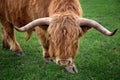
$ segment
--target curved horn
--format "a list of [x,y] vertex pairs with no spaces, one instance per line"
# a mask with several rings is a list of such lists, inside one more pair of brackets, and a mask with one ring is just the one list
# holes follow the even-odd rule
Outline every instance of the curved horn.
[[112,32],[111,32],[105,28],[97,22],[93,20],[84,18],[79,18],[79,21],[81,26],[84,25],[95,28],[97,30],[105,35],[110,36],[114,35],[118,29],[116,29]]
[[20,28],[15,27],[15,29],[21,32],[23,32],[28,31],[28,30],[33,28],[37,26],[43,25],[47,24],[48,26],[51,21],[51,18],[49,17],[45,17],[47,18],[41,18],[34,20],[31,22]]

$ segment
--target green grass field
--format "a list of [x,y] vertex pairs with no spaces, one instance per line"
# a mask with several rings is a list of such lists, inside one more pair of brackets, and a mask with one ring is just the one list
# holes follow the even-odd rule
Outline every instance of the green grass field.
[[[99,22],[112,32],[115,28],[119,28],[119,30],[115,35],[111,37],[105,36],[97,31],[93,29],[92,29],[86,33],[86,34],[82,40],[80,40],[80,47],[77,55],[75,59],[75,62],[79,72],[76,74],[72,74],[67,72],[64,68],[59,66],[54,63],[47,63],[43,60],[42,53],[42,49],[39,43],[35,33],[34,33],[32,37],[29,41],[25,42],[25,33],[16,32],[17,40],[20,44],[22,48],[24,51],[25,55],[21,57],[15,56],[12,51],[6,50],[2,48],[2,40],[0,35],[0,79],[1,80],[120,80],[120,27],[120,0],[81,0],[82,7],[84,12],[84,17],[88,18],[93,19]],[[1,34],[1,28],[0,30],[0,34]]]

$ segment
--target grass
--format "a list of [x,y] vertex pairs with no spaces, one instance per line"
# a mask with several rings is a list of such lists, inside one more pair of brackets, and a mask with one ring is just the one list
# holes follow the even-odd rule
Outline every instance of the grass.
[[[120,80],[120,30],[112,37],[105,36],[93,29],[89,30],[91,31],[88,31],[82,40],[80,40],[80,48],[76,57],[75,60],[76,65],[78,69],[79,73],[75,74],[73,74],[66,72],[64,68],[56,65],[55,63],[51,63],[49,64],[44,62],[42,55],[42,49],[39,43],[35,33],[34,33],[32,38],[27,42],[26,42],[24,38],[25,34],[24,33],[16,32],[17,37],[17,41],[19,42],[25,53],[25,55],[21,57],[14,56],[12,51],[6,50],[2,48],[2,40],[0,36],[0,80]],[[103,25],[108,29],[112,31],[116,28],[119,28],[120,24],[120,4],[119,6],[120,1],[118,0],[81,0],[82,7],[84,12],[84,17],[88,18],[93,19],[99,22]],[[1,34],[1,30],[0,28],[0,32]]]

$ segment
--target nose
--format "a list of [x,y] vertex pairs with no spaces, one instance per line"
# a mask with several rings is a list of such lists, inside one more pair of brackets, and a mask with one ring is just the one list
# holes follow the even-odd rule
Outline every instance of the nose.
[[58,60],[56,63],[61,66],[67,66],[72,64],[72,60],[68,60],[70,59],[66,60]]

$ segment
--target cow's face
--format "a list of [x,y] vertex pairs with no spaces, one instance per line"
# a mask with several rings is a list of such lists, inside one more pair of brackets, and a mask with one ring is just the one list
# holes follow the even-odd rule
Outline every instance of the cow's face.
[[77,22],[74,18],[70,17],[64,17],[62,18],[56,19],[52,22],[51,23],[49,27],[48,26],[48,31],[50,43],[49,50],[50,55],[55,57],[56,61],[57,64],[63,66],[73,65],[74,64],[73,59],[76,54],[76,53],[78,49],[78,40],[82,35],[83,34],[82,30]]

